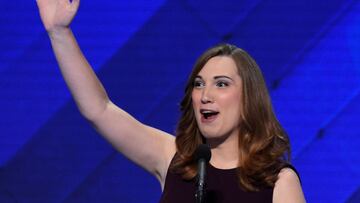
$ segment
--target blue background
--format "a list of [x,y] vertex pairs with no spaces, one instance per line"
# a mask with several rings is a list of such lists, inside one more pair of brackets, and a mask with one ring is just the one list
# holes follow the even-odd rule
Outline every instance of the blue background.
[[[185,82],[195,60],[206,49],[221,42],[233,43],[246,50],[256,59],[265,76],[277,115],[290,137],[293,151],[293,163],[300,172],[307,202],[340,202],[353,203],[360,201],[360,1],[353,0],[312,1],[222,0],[211,1],[197,0],[141,0],[125,1],[103,0],[83,0],[72,27],[85,54],[99,76],[113,101],[141,121],[170,133],[174,131],[179,114],[178,109]],[[61,77],[46,34],[39,18],[35,1],[1,1],[0,15],[0,202],[157,202],[161,194],[161,189],[155,178],[127,160],[100,137],[80,115]]]

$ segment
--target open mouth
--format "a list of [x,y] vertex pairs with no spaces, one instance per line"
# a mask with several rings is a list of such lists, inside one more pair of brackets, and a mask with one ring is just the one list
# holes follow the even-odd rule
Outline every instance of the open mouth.
[[201,109],[200,112],[201,114],[203,119],[201,119],[207,121],[214,120],[219,113],[218,111],[209,110],[203,109]]

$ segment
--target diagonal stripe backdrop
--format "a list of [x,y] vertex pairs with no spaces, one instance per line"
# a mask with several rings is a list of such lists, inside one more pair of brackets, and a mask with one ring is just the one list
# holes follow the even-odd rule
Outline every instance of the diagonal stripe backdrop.
[[[184,84],[195,60],[206,49],[221,42],[233,43],[246,50],[258,61],[266,79],[278,117],[290,136],[293,150],[293,162],[301,175],[304,192],[308,202],[342,202],[351,203],[360,202],[360,2],[355,0],[309,1],[225,0],[206,1],[202,0],[161,0],[145,1],[83,0],[72,27],[85,54],[101,79],[112,100],[142,122],[173,134],[178,116],[178,105],[183,93]],[[0,202],[157,202],[161,194],[160,186],[154,178],[119,154],[95,132],[79,114],[61,77],[46,34],[39,18],[35,1],[0,1]]]

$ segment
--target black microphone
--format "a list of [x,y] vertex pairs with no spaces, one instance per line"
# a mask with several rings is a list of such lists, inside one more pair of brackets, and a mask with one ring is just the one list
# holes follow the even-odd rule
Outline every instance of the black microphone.
[[195,156],[194,157],[198,164],[197,184],[197,189],[195,195],[196,203],[204,203],[205,201],[206,187],[205,181],[206,173],[206,165],[209,161],[211,157],[211,152],[209,146],[205,144],[200,144],[202,145],[199,145],[195,152]]

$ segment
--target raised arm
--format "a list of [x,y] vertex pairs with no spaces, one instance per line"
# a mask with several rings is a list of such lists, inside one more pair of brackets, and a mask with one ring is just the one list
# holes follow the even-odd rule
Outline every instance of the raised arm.
[[62,74],[67,85],[82,115],[91,122],[96,129],[119,151],[127,157],[157,177],[163,186],[164,181],[167,169],[171,159],[176,150],[174,137],[164,132],[142,124],[110,101],[105,90],[81,51],[69,26],[77,11],[79,6],[80,0],[41,0],[37,0],[40,15],[46,30],[48,32],[52,46]]

